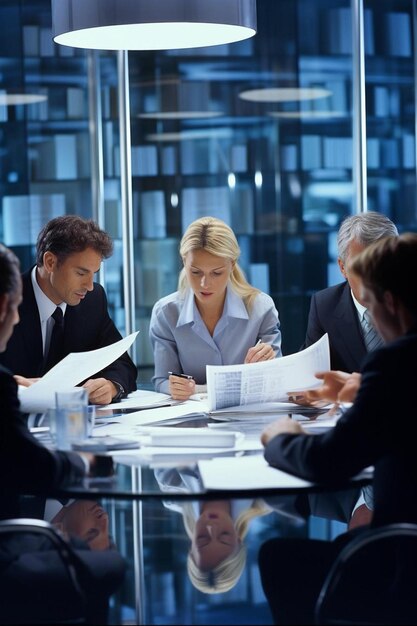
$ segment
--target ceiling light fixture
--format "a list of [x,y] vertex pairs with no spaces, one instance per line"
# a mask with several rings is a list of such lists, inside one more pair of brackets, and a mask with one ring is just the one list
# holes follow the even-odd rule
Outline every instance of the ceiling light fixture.
[[29,94],[17,93],[13,94],[7,93],[0,93],[0,105],[3,106],[29,105],[30,104],[42,102],[47,100],[47,96],[38,94]]
[[349,112],[337,111],[305,110],[307,111],[277,111],[268,113],[271,117],[292,120],[296,119],[309,120],[323,120],[335,118],[346,117],[349,115]]
[[52,20],[54,41],[59,44],[80,48],[111,50],[157,50],[190,48],[232,43],[249,38],[256,33],[256,0],[52,0]]
[[142,113],[138,114],[138,117],[143,119],[160,120],[176,120],[199,119],[209,119],[218,117],[223,115],[223,112],[209,111],[163,111],[159,112],[152,112]]
[[196,129],[173,132],[153,133],[146,135],[146,139],[151,142],[178,142],[190,140],[211,139],[230,139],[231,135],[231,130],[228,128],[216,128],[212,129]]
[[285,102],[306,100],[317,99],[331,96],[332,92],[326,89],[320,88],[293,88],[274,88],[256,89],[244,91],[239,94],[239,97],[244,100],[254,102],[263,102],[267,103],[276,102]]

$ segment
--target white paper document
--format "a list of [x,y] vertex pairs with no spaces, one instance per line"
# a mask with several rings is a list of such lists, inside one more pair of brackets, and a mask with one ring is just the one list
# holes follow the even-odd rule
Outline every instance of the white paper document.
[[[208,490],[242,490],[278,488],[298,488],[309,487],[316,484],[285,472],[268,465],[262,454],[241,457],[217,458],[209,460],[202,460],[197,463],[204,487]],[[373,466],[365,469],[351,479],[353,481],[372,478],[373,472]]]
[[55,406],[55,392],[74,387],[103,369],[112,363],[128,350],[138,335],[138,331],[115,343],[92,351],[70,353],[43,376],[40,380],[29,387],[19,387],[19,397],[22,412],[43,412]]
[[198,467],[204,487],[209,490],[215,489],[234,490],[273,488],[299,488],[311,486],[313,483],[289,474],[268,465],[263,456],[263,454],[230,458],[217,458],[210,460],[203,460],[198,462]]
[[173,405],[178,402],[172,400],[170,395],[148,390],[136,390],[127,397],[118,402],[96,408],[96,411],[106,411],[109,409],[121,410],[132,409],[151,408],[155,406],[166,406]]
[[107,424],[104,420],[97,426],[97,421],[93,433],[95,435],[129,436],[140,431],[142,426],[156,424],[172,420],[176,420],[196,415],[195,410],[195,402],[191,401],[187,401],[179,405],[156,408],[150,408],[136,411],[118,416],[110,417]]
[[288,401],[288,392],[305,390],[318,387],[323,383],[314,376],[317,371],[326,371],[330,369],[330,357],[328,336],[326,333],[321,339],[304,350],[290,355],[268,361],[249,364],[218,366],[206,365],[207,376],[208,410],[213,411],[238,406],[250,405],[254,407],[267,403]]

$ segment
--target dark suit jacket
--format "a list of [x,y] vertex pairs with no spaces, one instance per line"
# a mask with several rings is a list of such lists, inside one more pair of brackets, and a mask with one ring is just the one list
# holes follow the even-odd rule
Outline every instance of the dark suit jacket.
[[[75,566],[79,583],[85,595],[85,600],[81,602],[68,583],[68,576],[56,551],[50,547],[46,540],[32,535],[0,535],[1,588],[0,593],[1,623],[30,623],[34,620],[42,624],[46,619],[69,620],[84,614],[88,624],[107,624],[108,598],[120,584],[124,576],[126,564],[123,558],[114,550],[92,552],[85,543],[73,539]],[[20,516],[19,498],[21,494],[51,492],[77,482],[85,475],[85,465],[80,456],[73,452],[49,451],[32,436],[20,411],[16,383],[11,373],[0,365],[0,519],[12,519]],[[38,576],[33,576],[35,570]],[[23,596],[26,602],[21,602]]]
[[42,493],[43,489],[52,490],[75,482],[85,475],[85,466],[79,454],[68,452],[53,452],[48,450],[33,437],[27,428],[26,421],[19,410],[19,401],[17,395],[17,385],[11,373],[0,365],[0,515],[3,519],[12,517],[18,513],[18,498],[21,493]]
[[[122,338],[115,326],[108,313],[107,300],[104,289],[99,284],[94,284],[94,290],[86,294],[85,299],[75,306],[67,306],[65,316],[64,347],[64,357],[71,352],[80,352],[92,350],[106,346],[115,342]],[[23,301],[19,308],[20,321],[15,327],[5,352],[0,355],[0,363],[16,374],[31,378],[41,376],[43,360],[42,340],[40,319],[31,279],[31,270],[22,275],[23,283]],[[126,352],[111,365],[94,375],[95,378],[103,377],[121,384],[127,393],[136,390],[137,369]]]
[[285,434],[274,437],[265,448],[265,457],[269,464],[308,480],[330,484],[346,480],[368,466],[375,466],[373,483],[374,491],[374,525],[401,522],[417,523],[417,456],[416,452],[417,426],[414,391],[417,384],[416,356],[417,352],[417,326],[403,337],[369,354],[366,359],[362,371],[362,382],[353,406],[341,417],[334,428],[323,434],[311,436]]
[[305,342],[302,348],[306,348],[314,343],[328,332],[330,348],[331,370],[341,370],[347,372],[360,371],[362,363],[367,353],[356,308],[351,295],[349,284],[345,282],[319,291],[312,296]]

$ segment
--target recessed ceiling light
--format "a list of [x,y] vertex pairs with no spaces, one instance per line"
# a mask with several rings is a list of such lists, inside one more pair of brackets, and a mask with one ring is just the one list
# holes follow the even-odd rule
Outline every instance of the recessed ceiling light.
[[230,138],[231,134],[231,130],[228,128],[217,128],[215,129],[187,130],[179,132],[155,133],[146,135],[147,141],[162,142],[170,142],[211,138]]
[[26,105],[41,102],[47,100],[47,96],[38,94],[12,94],[0,93],[0,105],[6,106],[21,105]]
[[244,100],[254,102],[263,102],[267,103],[276,102],[284,102],[306,100],[323,98],[331,96],[332,92],[326,89],[320,88],[266,88],[264,89],[257,89],[244,91],[239,94],[239,97]]
[[349,115],[349,112],[335,111],[283,111],[281,112],[270,112],[267,114],[274,118],[291,119],[327,119],[332,118],[345,117]]
[[218,117],[224,114],[222,112],[210,111],[167,111],[163,112],[158,112],[140,113],[137,117],[144,119],[171,120],[194,119],[206,119]]

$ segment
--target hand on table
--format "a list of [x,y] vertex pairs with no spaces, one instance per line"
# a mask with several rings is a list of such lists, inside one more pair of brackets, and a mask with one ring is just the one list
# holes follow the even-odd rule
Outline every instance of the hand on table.
[[271,439],[280,434],[306,434],[306,432],[301,426],[298,422],[288,417],[283,417],[269,424],[263,431],[261,435],[261,441],[264,446],[268,444]]
[[88,391],[89,397],[89,402],[92,404],[105,405],[111,403],[114,396],[117,395],[118,389],[111,381],[104,378],[97,378],[95,379],[90,379],[85,382],[83,386]]
[[184,401],[188,399],[192,395],[196,392],[195,387],[196,387],[194,379],[189,379],[173,375],[169,375],[169,392],[174,400],[179,400]]
[[263,343],[261,342],[250,348],[247,353],[245,358],[244,363],[253,363],[263,361],[271,360],[275,358],[275,352],[273,348],[270,344]]

